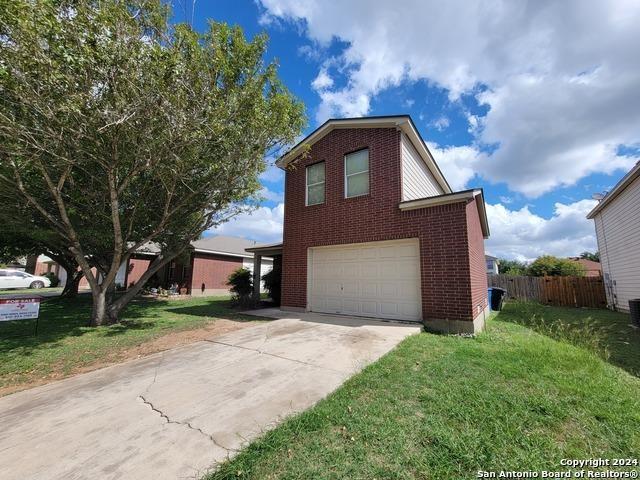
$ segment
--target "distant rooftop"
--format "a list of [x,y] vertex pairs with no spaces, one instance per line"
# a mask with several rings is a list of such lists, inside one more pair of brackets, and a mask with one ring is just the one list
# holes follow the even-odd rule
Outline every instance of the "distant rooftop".
[[249,256],[246,251],[246,249],[257,245],[257,241],[236,237],[218,235],[216,236],[207,237],[191,242],[191,244],[197,251],[220,252],[243,256]]

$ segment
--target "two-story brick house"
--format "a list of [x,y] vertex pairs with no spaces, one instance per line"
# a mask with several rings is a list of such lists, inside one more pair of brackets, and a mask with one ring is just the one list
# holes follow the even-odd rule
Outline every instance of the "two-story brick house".
[[282,255],[282,308],[423,322],[428,329],[453,332],[477,332],[483,328],[488,309],[486,269],[483,239],[489,236],[483,193],[480,189],[453,192],[442,174],[409,116],[388,116],[329,120],[279,159],[277,165],[286,171],[283,244],[250,249],[258,263],[261,255]]

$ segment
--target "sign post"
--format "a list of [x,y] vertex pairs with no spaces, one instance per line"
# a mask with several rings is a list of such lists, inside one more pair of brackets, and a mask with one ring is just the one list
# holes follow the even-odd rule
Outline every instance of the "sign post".
[[37,336],[38,330],[39,310],[41,299],[41,297],[33,296],[11,296],[9,297],[0,297],[0,322],[5,321],[10,321],[32,319],[36,318],[35,329],[35,335]]

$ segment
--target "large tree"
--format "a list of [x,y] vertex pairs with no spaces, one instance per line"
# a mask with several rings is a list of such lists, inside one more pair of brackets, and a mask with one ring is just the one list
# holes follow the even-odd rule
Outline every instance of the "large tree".
[[[292,142],[304,125],[303,107],[279,82],[275,64],[264,62],[266,39],[262,34],[248,42],[239,28],[211,21],[205,34],[199,34],[186,25],[170,25],[168,7],[159,0],[102,1],[94,0],[0,0],[0,137],[0,189],[14,189],[62,239],[85,275],[93,293],[92,325],[117,321],[119,313],[152,275],[180,253],[204,231],[245,210],[259,190],[258,175],[265,169],[264,155]],[[137,250],[153,242],[162,252],[134,287],[119,297],[112,296],[117,270]]]

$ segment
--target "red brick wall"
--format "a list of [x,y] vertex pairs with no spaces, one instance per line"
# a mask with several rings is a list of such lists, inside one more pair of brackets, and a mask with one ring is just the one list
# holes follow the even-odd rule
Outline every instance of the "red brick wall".
[[[314,246],[355,243],[419,237],[421,256],[422,306],[424,319],[452,320],[472,320],[474,308],[471,290],[470,258],[467,237],[467,211],[465,203],[460,203],[402,212],[398,208],[401,196],[400,132],[390,129],[342,129],[334,130],[312,146],[309,156],[299,161],[293,169],[287,172],[285,183],[285,203],[282,305],[305,308],[307,304],[307,249]],[[369,148],[370,195],[344,199],[344,154],[364,147]],[[305,207],[305,166],[318,161],[326,161],[325,204]]]
[[[487,280],[486,263],[484,247],[484,241],[476,200],[473,200],[466,205],[467,215],[467,227],[469,247],[469,256],[472,300],[474,317],[478,315],[487,305],[487,291],[488,287]],[[480,312],[477,310],[480,305]]]
[[[83,276],[80,281],[79,284],[79,288],[88,288],[90,287],[88,282],[85,276]],[[97,272],[96,268],[95,267],[91,269],[91,271],[93,274],[95,276]]]
[[55,274],[55,267],[50,264],[38,261],[37,261],[35,266],[34,275],[36,275],[40,276],[50,271],[54,271]]
[[132,258],[129,260],[128,273],[126,280],[127,287],[137,283],[142,276],[147,270],[153,259],[154,258]]
[[194,253],[194,257],[192,263],[192,270],[191,289],[192,293],[199,293],[202,289],[202,284],[205,284],[205,290],[218,289],[228,290],[229,286],[226,283],[230,274],[235,270],[243,266],[242,258],[199,253]]

